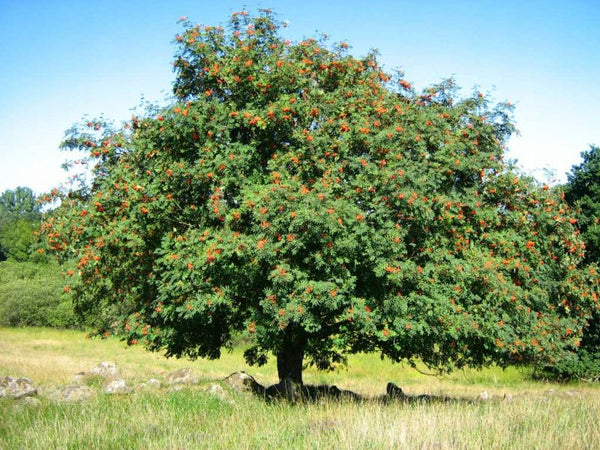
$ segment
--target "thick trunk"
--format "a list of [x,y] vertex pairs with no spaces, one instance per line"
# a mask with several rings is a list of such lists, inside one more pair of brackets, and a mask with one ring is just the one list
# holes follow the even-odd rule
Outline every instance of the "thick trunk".
[[277,363],[278,375],[280,383],[290,381],[297,384],[302,385],[302,371],[304,352],[304,347],[306,343],[306,338],[302,335],[295,335],[291,336],[286,336],[281,349],[277,355]]
[[281,397],[286,398],[290,401],[298,401],[302,399],[303,395],[302,367],[303,365],[304,349],[307,341],[305,333],[301,330],[300,332],[295,332],[289,330],[284,339],[282,346],[277,354],[277,364],[279,383],[266,389],[266,395],[269,397]]

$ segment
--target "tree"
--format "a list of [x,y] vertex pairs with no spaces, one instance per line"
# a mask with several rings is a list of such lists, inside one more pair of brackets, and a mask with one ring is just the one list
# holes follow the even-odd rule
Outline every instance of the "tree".
[[37,221],[41,220],[40,204],[38,203],[32,190],[27,187],[18,187],[14,190],[5,190],[0,196],[0,217],[2,221],[18,218],[25,219],[31,221]]
[[393,360],[419,360],[439,370],[496,363],[503,365],[558,358],[578,343],[585,318],[597,300],[598,275],[577,265],[583,256],[583,243],[576,235],[568,207],[549,190],[516,173],[502,162],[503,144],[512,131],[509,105],[491,105],[481,93],[461,100],[451,79],[418,94],[400,74],[394,78],[382,71],[373,52],[360,60],[348,54],[345,42],[330,48],[324,39],[288,43],[279,34],[280,25],[268,10],[253,18],[244,12],[232,15],[228,30],[185,23],[175,61],[175,103],[134,118],[118,130],[95,120],[69,131],[64,148],[88,150],[96,169],[92,185],[63,193],[61,209],[43,227],[48,249],[57,253],[64,263],[74,260],[69,287],[79,312],[97,319],[100,333],[113,333],[168,355],[217,358],[236,332],[247,332],[254,344],[245,352],[249,363],[264,363],[270,354],[276,355],[279,379],[284,386],[301,385],[304,362],[327,370],[353,352],[376,351]]
[[6,190],[0,196],[0,261],[10,258],[17,261],[24,261],[30,259],[31,255],[31,249],[35,241],[34,231],[39,227],[42,215],[40,210],[41,206],[38,202],[32,190],[26,187],[19,187],[14,190]]
[[[581,154],[583,162],[572,168],[571,173],[567,174],[568,181],[564,188],[566,200],[575,212],[575,216],[583,240],[586,246],[585,261],[592,264],[597,264],[600,260],[600,148],[596,146],[590,146],[589,150]],[[600,379],[600,315],[597,309],[588,321],[583,333],[580,348],[554,365],[547,367],[544,374],[562,378]]]
[[590,146],[589,150],[581,153],[583,160],[581,164],[573,167],[571,173],[567,174],[568,181],[565,187],[565,194],[567,202],[577,211],[577,218],[579,227],[586,245],[585,259],[590,262],[600,262],[600,148],[596,146]]

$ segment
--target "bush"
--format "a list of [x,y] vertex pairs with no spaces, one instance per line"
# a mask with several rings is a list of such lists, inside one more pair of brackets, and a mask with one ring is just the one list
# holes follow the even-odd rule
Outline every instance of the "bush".
[[579,349],[567,357],[561,359],[551,366],[545,367],[536,374],[539,378],[550,379],[554,379],[564,381],[579,379],[589,381],[600,381],[600,317],[596,312],[588,322],[588,326],[584,330]]
[[52,264],[21,263],[8,261],[0,263],[0,326],[44,326],[60,328],[76,327],[77,321],[71,302],[63,293],[63,281],[59,266]]
[[[568,182],[564,187],[565,197],[569,205],[573,208],[577,225],[585,242],[585,262],[596,265],[600,263],[600,147],[591,145],[589,150],[581,153],[583,162],[577,166],[573,166],[571,172],[567,174]],[[580,346],[577,352],[566,358],[562,358],[550,367],[546,367],[541,371],[542,377],[565,380],[573,379],[600,380],[600,310],[596,310],[588,320],[588,324],[583,331]],[[598,270],[593,268],[589,270]]]
[[535,373],[535,378],[540,379],[547,379],[563,381],[579,380],[590,381],[600,381],[600,354],[596,352],[590,352],[584,349],[574,353],[569,357],[562,359],[552,366],[547,366],[541,371]]

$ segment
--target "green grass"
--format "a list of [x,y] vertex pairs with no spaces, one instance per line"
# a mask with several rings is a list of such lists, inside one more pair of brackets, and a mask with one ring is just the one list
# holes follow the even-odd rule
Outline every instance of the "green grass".
[[[82,332],[42,329],[0,329],[0,375],[28,376],[41,388],[41,406],[30,406],[0,398],[0,448],[116,449],[135,448],[158,449],[309,448],[600,448],[600,387],[586,384],[562,385],[530,381],[524,371],[492,368],[481,371],[464,370],[443,378],[426,376],[404,366],[380,360],[376,355],[358,355],[351,358],[349,369],[325,375],[308,369],[304,381],[315,384],[328,383],[369,396],[383,395],[387,381],[393,381],[410,394],[447,395],[453,399],[446,403],[382,403],[370,400],[361,403],[327,400],[309,404],[291,405],[283,403],[266,404],[263,400],[226,390],[226,398],[220,399],[205,392],[204,387],[238,370],[246,370],[265,385],[276,381],[274,363],[258,369],[244,364],[241,348],[227,354],[217,361],[169,360],[138,348],[127,348],[116,340],[86,340]],[[162,378],[168,373],[183,367],[191,367],[204,380],[200,386],[173,392],[166,389],[115,397],[100,392],[90,401],[79,404],[65,404],[52,400],[49,393],[58,386],[69,384],[74,374],[106,360],[115,361],[130,386],[153,377]],[[475,401],[476,395],[485,390],[494,396],[487,402]],[[512,401],[502,400],[506,393],[514,397]]]

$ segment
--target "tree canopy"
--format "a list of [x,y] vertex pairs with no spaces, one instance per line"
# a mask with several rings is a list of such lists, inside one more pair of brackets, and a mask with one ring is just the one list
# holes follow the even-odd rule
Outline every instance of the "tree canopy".
[[14,190],[7,190],[0,194],[0,261],[10,258],[17,261],[24,261],[31,258],[31,250],[35,240],[34,232],[39,227],[41,220],[41,206],[31,189],[26,187],[19,187]]
[[567,205],[553,191],[515,173],[503,163],[504,144],[513,130],[508,104],[493,105],[480,92],[461,99],[452,79],[418,93],[401,74],[391,75],[382,70],[374,52],[360,59],[349,54],[346,43],[331,45],[324,39],[308,39],[293,44],[280,35],[281,26],[269,10],[254,16],[244,12],[233,14],[226,29],[184,22],[175,60],[174,103],[137,117],[117,129],[95,120],[72,129],[64,143],[65,148],[87,150],[95,167],[92,185],[62,193],[62,207],[43,225],[47,248],[71,265],[69,287],[80,313],[97,317],[100,333],[113,333],[169,355],[216,358],[239,331],[251,337],[252,346],[245,354],[251,363],[264,363],[271,353],[277,357],[279,378],[301,382],[303,362],[328,370],[351,352],[377,351],[393,360],[418,360],[439,371],[465,365],[508,364],[555,359],[578,344],[585,319],[597,304],[598,274],[581,263],[584,248]]
[[[588,263],[597,265],[600,260],[600,148],[596,146],[590,146],[589,150],[581,153],[583,161],[578,165],[574,166],[568,175],[568,181],[564,187],[566,200],[574,211],[578,226],[581,232],[581,237],[586,244],[585,259]],[[560,378],[600,379],[600,311],[596,310],[589,320],[583,332],[580,347],[555,364],[544,367],[544,374]]]
[[578,224],[581,230],[586,246],[586,259],[591,262],[600,262],[600,147],[590,146],[589,150],[581,154],[583,160],[581,164],[574,166],[568,176],[568,181],[565,187],[566,200],[577,212]]

